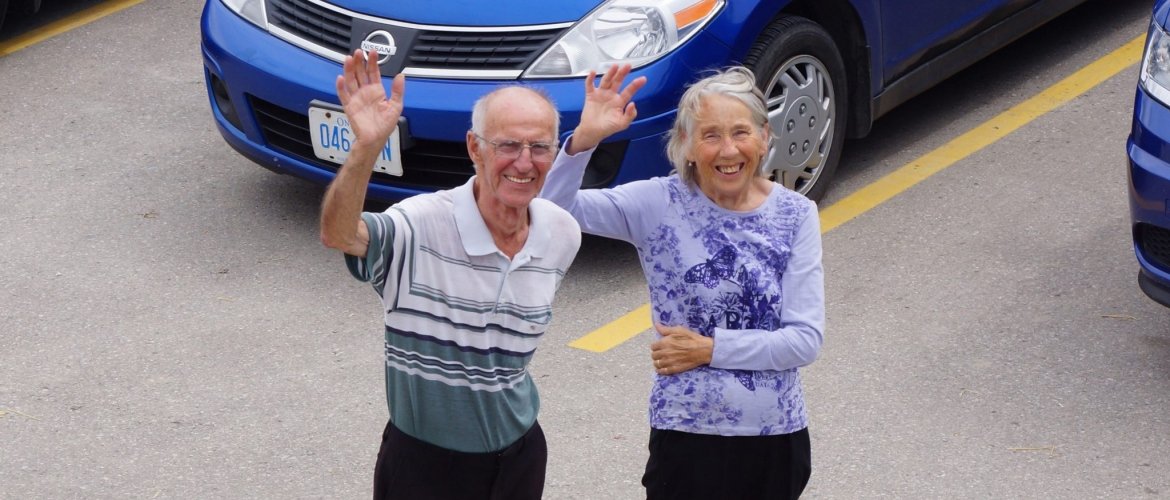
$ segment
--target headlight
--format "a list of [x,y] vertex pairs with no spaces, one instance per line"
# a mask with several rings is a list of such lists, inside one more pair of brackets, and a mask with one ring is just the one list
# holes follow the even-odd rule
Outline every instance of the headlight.
[[583,76],[591,70],[601,71],[610,64],[630,63],[634,68],[648,64],[673,50],[700,30],[723,6],[725,0],[609,0],[576,25],[542,55],[526,73],[525,77],[554,77]]
[[265,9],[263,0],[222,0],[223,4],[245,19],[262,28],[267,29]]
[[1170,38],[1167,34],[1157,23],[1153,23],[1149,31],[1148,44],[1145,51],[1140,74],[1140,84],[1145,91],[1163,104],[1170,105]]

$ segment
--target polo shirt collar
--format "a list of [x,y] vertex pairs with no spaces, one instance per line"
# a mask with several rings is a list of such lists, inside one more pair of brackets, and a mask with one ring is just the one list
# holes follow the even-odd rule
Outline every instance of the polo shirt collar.
[[[466,183],[452,190],[454,216],[458,232],[465,251],[468,255],[481,256],[496,253],[503,254],[496,246],[476,203],[473,190],[476,176],[472,176]],[[536,199],[529,206],[529,230],[528,237],[522,249],[518,252],[517,257],[526,254],[534,258],[543,256],[551,237],[551,230],[545,222],[548,217],[547,207],[544,200]]]

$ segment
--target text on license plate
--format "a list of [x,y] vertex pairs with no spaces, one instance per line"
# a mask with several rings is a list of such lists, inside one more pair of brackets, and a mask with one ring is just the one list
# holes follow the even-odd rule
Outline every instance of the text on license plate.
[[[339,164],[344,163],[356,137],[345,114],[337,110],[314,105],[309,107],[310,131],[314,152],[317,158]],[[399,128],[395,128],[375,163],[374,171],[399,176],[403,174],[400,152]]]

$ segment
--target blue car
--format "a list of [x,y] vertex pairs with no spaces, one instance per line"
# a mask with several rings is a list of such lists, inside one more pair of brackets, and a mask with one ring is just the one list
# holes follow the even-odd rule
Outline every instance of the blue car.
[[669,173],[662,137],[672,122],[682,89],[706,70],[741,63],[753,69],[768,100],[773,145],[763,168],[775,181],[818,200],[831,182],[846,137],[864,137],[879,116],[1084,0],[498,0],[389,1],[375,0],[207,0],[200,22],[206,83],[215,122],[228,144],[263,167],[323,184],[330,181],[347,154],[352,133],[336,99],[334,82],[344,57],[359,47],[378,52],[383,76],[408,75],[405,108],[398,131],[384,148],[368,193],[373,200],[390,201],[461,184],[473,173],[464,140],[474,99],[500,84],[520,82],[543,87],[562,111],[562,130],[571,132],[579,118],[586,72],[626,61],[634,67],[631,77],[647,76],[649,84],[635,97],[640,116],[628,129],[600,146],[587,169],[583,187],[605,187]]
[[1170,12],[1170,0],[1157,0],[1155,4],[1142,62],[1135,100],[1131,133],[1127,141],[1127,152],[1129,164],[1129,192],[1134,250],[1139,264],[1138,282],[1142,291],[1156,302],[1170,307],[1170,204],[1170,104],[1170,34],[1166,31]]

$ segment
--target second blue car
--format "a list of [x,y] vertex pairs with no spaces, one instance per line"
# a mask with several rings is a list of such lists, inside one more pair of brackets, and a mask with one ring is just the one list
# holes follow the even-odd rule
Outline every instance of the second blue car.
[[1167,31],[1170,1],[1158,0],[1155,4],[1141,66],[1135,99],[1132,130],[1127,142],[1129,185],[1133,245],[1139,266],[1138,283],[1145,294],[1159,303],[1170,307],[1170,107],[1170,35]]

